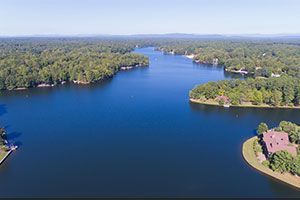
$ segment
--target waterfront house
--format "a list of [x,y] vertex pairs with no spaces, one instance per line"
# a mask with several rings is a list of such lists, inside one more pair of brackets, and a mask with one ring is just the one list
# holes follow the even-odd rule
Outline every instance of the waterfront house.
[[215,99],[215,101],[220,102],[221,101],[225,104],[223,105],[227,104],[230,104],[230,100],[227,96],[221,95],[219,97],[218,95]]
[[272,130],[270,130],[263,134],[263,135],[262,139],[267,156],[269,156],[273,153],[280,151],[285,150],[292,154],[294,156],[298,155],[297,154],[297,150],[296,146],[290,143],[289,138],[287,133],[283,132],[276,131]]
[[217,59],[219,58],[214,58],[213,61],[213,65],[218,65],[219,60]]

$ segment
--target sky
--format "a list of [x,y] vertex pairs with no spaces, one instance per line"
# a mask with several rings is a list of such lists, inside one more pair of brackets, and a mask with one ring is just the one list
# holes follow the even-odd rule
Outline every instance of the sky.
[[142,34],[182,33],[205,34],[300,34],[300,0],[0,0],[0,36],[41,35],[57,34],[62,35],[93,34],[108,34],[119,35]]

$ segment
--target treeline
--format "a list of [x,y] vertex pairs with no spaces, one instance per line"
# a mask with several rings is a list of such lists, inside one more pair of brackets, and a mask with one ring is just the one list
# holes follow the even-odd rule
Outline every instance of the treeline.
[[258,76],[269,77],[284,74],[300,78],[300,50],[299,41],[282,42],[284,41],[256,40],[253,41],[249,40],[220,40],[218,41],[197,40],[193,41],[182,41],[161,43],[158,49],[167,53],[186,55],[194,54],[194,62],[224,65],[226,70],[231,71],[237,71],[241,70],[256,77]]
[[145,66],[149,64],[148,58],[142,55],[130,53],[135,47],[135,43],[124,40],[83,39],[42,39],[36,38],[32,39],[0,39],[0,90],[7,89],[26,88],[38,86],[40,84],[58,84],[63,82],[74,81],[78,83],[91,83],[113,76],[121,67],[136,66]]
[[234,79],[236,80],[224,80],[216,82],[211,82],[201,85],[195,87],[189,94],[191,99],[195,99],[200,101],[215,101],[221,105],[226,103],[234,105],[242,105],[248,103],[255,105],[259,105],[264,104],[271,106],[299,106],[300,102],[300,79],[298,78],[287,76],[286,75],[279,78],[248,78],[244,80]]
[[222,105],[226,104],[237,105],[277,106],[299,106],[300,98],[300,40],[280,39],[224,39],[212,40],[206,39],[204,40],[180,40],[174,41],[168,40],[159,43],[157,49],[167,53],[182,55],[193,55],[194,62],[202,63],[223,65],[227,71],[248,74],[245,80],[227,80],[216,82],[212,82],[198,86],[190,91],[190,98],[197,100],[198,103],[204,102],[210,104],[218,104]]

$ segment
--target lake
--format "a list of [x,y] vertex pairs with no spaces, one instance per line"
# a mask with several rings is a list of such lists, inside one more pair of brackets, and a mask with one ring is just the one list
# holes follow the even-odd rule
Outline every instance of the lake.
[[9,91],[1,92],[0,101],[0,123],[7,128],[10,140],[17,142],[20,146],[0,167],[0,197],[36,197],[47,196],[51,197],[78,196],[148,196],[153,197],[162,196],[218,197],[222,196],[233,197],[300,197],[300,191],[282,183],[262,175],[248,166],[242,158],[241,149],[243,141],[255,134],[255,129],[260,122],[264,121],[272,127],[276,125],[282,120],[289,120],[300,124],[300,110],[282,109],[229,108],[199,105],[190,103],[188,97],[188,91],[197,84],[224,79],[232,78],[230,74],[225,73],[222,67],[195,64],[189,59],[182,56],[166,55],[151,48],[141,48],[134,51],[150,57],[150,67],[119,72],[113,79],[87,86],[68,84],[51,88],[35,88],[24,91]]

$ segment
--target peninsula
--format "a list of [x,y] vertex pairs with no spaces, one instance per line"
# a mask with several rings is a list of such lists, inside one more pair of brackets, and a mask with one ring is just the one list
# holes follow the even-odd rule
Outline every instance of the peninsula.
[[288,184],[298,188],[300,188],[300,166],[299,141],[300,127],[296,124],[285,121],[281,121],[278,127],[271,129],[264,123],[262,123],[258,126],[257,131],[258,135],[251,138],[244,142],[243,146],[242,151],[243,156],[246,162],[255,169],[264,174]]
[[197,86],[189,92],[190,101],[196,103],[221,106],[228,107],[232,106],[239,107],[246,107],[269,108],[291,108],[300,109],[300,79],[285,75],[279,78],[274,77],[265,79],[266,78],[248,78],[244,80],[235,79],[233,80],[224,80],[216,82],[211,82]]
[[17,149],[17,146],[13,145],[10,145],[7,140],[7,135],[5,129],[1,127],[0,130],[0,165],[4,162],[7,157],[11,154],[11,152]]
[[49,39],[41,40],[34,38],[30,40],[24,39],[12,39],[8,41],[0,38],[1,53],[0,62],[0,90],[23,90],[28,88],[37,87],[43,88],[46,87],[52,87],[59,84],[64,84],[67,82],[78,84],[86,84],[98,82],[114,76],[118,71],[130,69],[149,65],[149,60],[146,56],[132,53],[135,47],[135,43],[127,41],[92,39],[64,38],[65,39]]

